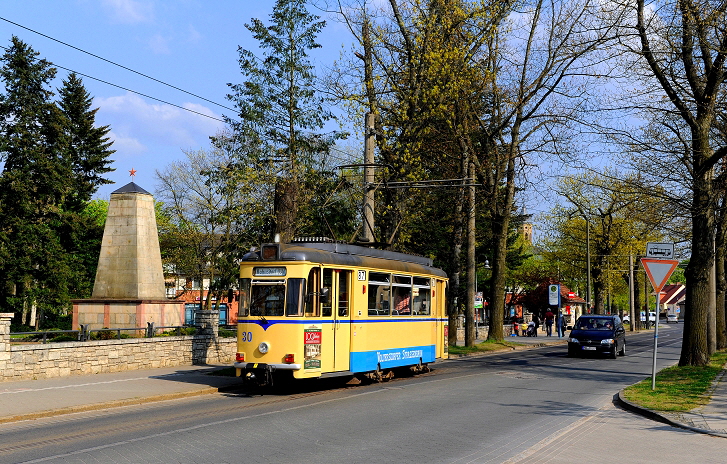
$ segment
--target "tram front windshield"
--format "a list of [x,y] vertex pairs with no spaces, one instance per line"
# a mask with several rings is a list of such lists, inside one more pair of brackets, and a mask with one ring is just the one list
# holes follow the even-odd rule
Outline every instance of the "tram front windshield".
[[249,311],[251,316],[283,316],[284,312],[285,290],[285,285],[284,281],[278,281],[274,282],[268,282],[260,283],[255,281],[251,287]]
[[311,271],[308,279],[299,278],[277,279],[252,279],[244,278],[240,280],[240,316],[318,316],[319,295],[320,289],[320,270],[316,268]]

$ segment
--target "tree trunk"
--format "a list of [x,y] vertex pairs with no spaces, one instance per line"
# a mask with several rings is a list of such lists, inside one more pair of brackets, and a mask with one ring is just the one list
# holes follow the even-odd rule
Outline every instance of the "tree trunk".
[[505,306],[505,278],[507,270],[506,263],[510,214],[513,208],[515,191],[515,160],[519,149],[517,142],[519,135],[519,125],[514,123],[511,134],[511,143],[508,149],[506,164],[506,183],[501,196],[497,192],[501,191],[497,187],[493,196],[492,231],[493,242],[492,287],[491,293],[492,307],[488,335],[488,340],[500,341],[504,340],[503,330]]
[[[476,274],[475,251],[475,239],[476,235],[475,220],[476,213],[475,190],[475,186],[468,186],[468,201],[467,208],[468,212],[467,227],[467,295],[465,321],[466,323],[465,346],[474,346],[476,335],[474,314],[475,314],[474,306]],[[469,174],[467,177],[474,180],[474,164],[470,162],[468,156]]]
[[682,348],[679,365],[705,366],[709,362],[710,356],[707,335],[707,314],[709,310],[712,290],[710,279],[714,257],[714,226],[712,202],[712,170],[702,163],[710,152],[708,126],[703,130],[693,130],[694,181],[692,185],[693,196],[691,209],[692,217],[692,252],[691,259],[685,273],[686,279],[686,313]]
[[725,295],[727,291],[727,277],[725,274],[725,261],[727,258],[725,251],[725,243],[727,240],[727,225],[725,220],[727,217],[723,200],[722,207],[723,209],[718,217],[717,238],[717,244],[715,252],[716,268],[716,336],[717,350],[722,350],[727,348],[727,320]]
[[287,243],[291,241],[295,235],[298,206],[298,187],[297,180],[293,177],[288,178],[283,178],[279,179],[276,185],[274,202],[275,216],[275,234],[279,234],[281,243]]

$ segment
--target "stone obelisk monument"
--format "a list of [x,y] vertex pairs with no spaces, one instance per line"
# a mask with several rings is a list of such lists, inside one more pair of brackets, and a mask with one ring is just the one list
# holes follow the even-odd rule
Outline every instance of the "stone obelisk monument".
[[92,297],[84,300],[74,300],[73,323],[74,329],[85,323],[91,329],[145,327],[149,321],[158,326],[175,326],[184,324],[184,302],[166,298],[164,279],[156,223],[153,196],[132,181],[111,194]]

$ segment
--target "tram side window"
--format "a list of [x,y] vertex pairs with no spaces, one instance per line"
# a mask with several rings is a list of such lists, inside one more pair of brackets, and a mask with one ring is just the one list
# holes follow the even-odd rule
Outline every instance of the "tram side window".
[[414,315],[431,315],[431,282],[429,278],[417,277],[413,277],[413,307]]
[[307,285],[307,290],[305,304],[305,316],[316,317],[320,315],[320,290],[321,286],[320,273],[320,268],[313,268],[309,273]]
[[332,317],[332,297],[331,293],[333,278],[333,269],[323,269],[323,279],[321,291],[322,315],[324,317]]
[[392,287],[393,297],[394,302],[393,313],[395,315],[411,315],[411,305],[412,285],[410,276],[394,275],[394,279]]
[[253,283],[251,290],[250,315],[255,316],[283,316],[284,312],[284,307],[285,287],[284,282],[267,282],[263,283]]
[[250,294],[251,283],[251,279],[247,278],[243,278],[239,280],[239,303],[238,316],[246,316],[249,314]]
[[368,293],[368,314],[373,316],[380,315],[390,315],[390,295],[391,291],[390,282],[391,275],[382,273],[369,272]]
[[305,279],[297,278],[288,278],[288,284],[286,302],[286,316],[301,316],[303,309],[303,302],[305,286]]
[[348,316],[349,306],[349,283],[351,272],[352,271],[342,270],[338,272],[338,316]]

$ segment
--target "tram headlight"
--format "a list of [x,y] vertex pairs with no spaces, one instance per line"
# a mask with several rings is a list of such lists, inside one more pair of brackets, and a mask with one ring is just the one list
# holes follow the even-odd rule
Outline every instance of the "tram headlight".
[[269,346],[267,342],[261,342],[258,347],[258,350],[261,352],[259,353],[266,354],[269,350]]

